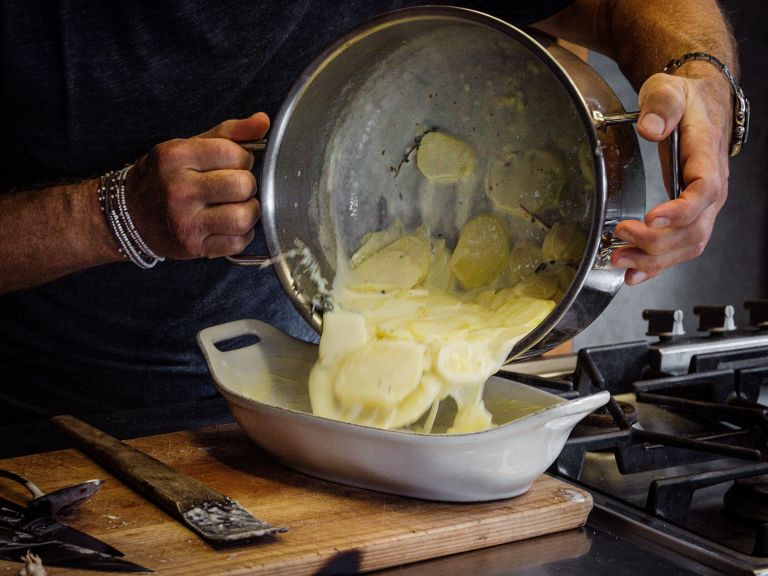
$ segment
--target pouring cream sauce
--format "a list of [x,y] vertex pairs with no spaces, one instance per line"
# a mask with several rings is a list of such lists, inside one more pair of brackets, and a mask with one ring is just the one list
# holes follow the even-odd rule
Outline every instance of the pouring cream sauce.
[[[486,179],[481,195],[490,200],[493,208],[465,220],[452,250],[425,225],[409,233],[397,219],[389,228],[366,235],[355,253],[347,260],[339,257],[343,250],[337,250],[336,273],[330,295],[334,308],[324,313],[318,360],[310,373],[309,390],[313,413],[324,417],[383,428],[408,428],[431,433],[440,403],[451,397],[458,408],[449,433],[481,431],[493,426],[492,417],[483,402],[483,385],[504,363],[514,345],[547,317],[574,277],[574,265],[582,255],[586,238],[577,225],[557,224],[542,232],[540,242],[514,240],[509,223],[525,217],[523,203],[534,203],[537,209],[558,203],[566,174],[554,153],[534,151],[508,157]],[[424,182],[430,185],[477,182],[475,153],[465,142],[432,129],[419,137],[416,162]],[[515,169],[515,174],[505,174],[508,165]]]
[[472,302],[465,302],[450,294],[420,287],[383,292],[352,287],[333,290],[339,305],[334,311],[325,314],[318,361],[310,375],[310,395],[313,412],[319,415],[345,421],[385,428],[400,428],[414,423],[427,413],[422,430],[430,432],[439,401],[451,396],[456,402],[459,411],[449,432],[467,432],[488,429],[491,425],[491,416],[482,401],[483,386],[486,380],[501,367],[514,343],[538,325],[554,307],[554,301],[513,296],[493,310]]

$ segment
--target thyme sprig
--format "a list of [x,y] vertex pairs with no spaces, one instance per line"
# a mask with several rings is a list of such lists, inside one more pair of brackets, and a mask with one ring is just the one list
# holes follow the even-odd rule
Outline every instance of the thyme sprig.
[[426,130],[416,137],[412,146],[407,149],[398,165],[396,167],[391,165],[390,169],[393,173],[393,178],[397,177],[403,165],[410,162],[410,158],[414,152],[416,152],[421,144],[422,139],[427,133],[440,131],[435,126]]
[[532,222],[536,222],[548,230],[551,229],[552,225],[543,220],[539,215],[532,211],[528,209],[521,203],[519,205],[520,209],[524,211],[530,217]]

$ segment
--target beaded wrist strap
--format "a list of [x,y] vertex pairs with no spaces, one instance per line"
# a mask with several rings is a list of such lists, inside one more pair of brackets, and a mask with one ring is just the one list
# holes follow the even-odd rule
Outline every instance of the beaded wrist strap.
[[101,208],[105,215],[110,229],[120,246],[119,251],[123,257],[144,269],[151,268],[164,259],[153,252],[140,235],[133,222],[128,211],[125,195],[125,183],[127,175],[132,166],[128,166],[120,170],[109,172],[101,177],[97,193]]
[[731,157],[736,156],[747,141],[750,115],[750,104],[741,87],[737,84],[733,75],[727,66],[713,55],[703,52],[691,52],[669,62],[662,71],[666,73],[672,73],[686,63],[694,60],[707,62],[718,68],[728,81],[734,93],[734,121],[729,152]]

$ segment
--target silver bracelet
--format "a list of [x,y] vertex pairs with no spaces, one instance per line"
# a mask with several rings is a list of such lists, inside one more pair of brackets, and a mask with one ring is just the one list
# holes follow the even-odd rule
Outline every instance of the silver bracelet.
[[133,223],[128,210],[125,195],[125,182],[132,165],[120,170],[109,172],[101,177],[97,191],[101,209],[104,213],[113,236],[117,239],[119,246],[118,250],[123,257],[143,269],[151,268],[164,259],[151,250],[141,236]]
[[728,81],[734,93],[734,121],[729,151],[731,157],[736,156],[747,141],[749,129],[750,111],[750,104],[741,87],[737,84],[733,75],[726,65],[713,55],[703,52],[691,52],[669,62],[662,71],[666,73],[672,73],[686,63],[692,61],[703,61],[708,62],[718,68]]

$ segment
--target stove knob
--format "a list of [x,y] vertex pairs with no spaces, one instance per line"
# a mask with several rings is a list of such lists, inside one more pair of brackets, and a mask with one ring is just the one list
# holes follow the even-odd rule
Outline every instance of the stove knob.
[[705,332],[718,333],[736,330],[734,319],[735,310],[731,304],[724,306],[695,306],[692,312],[699,317],[699,322],[698,331]]
[[648,329],[646,333],[649,336],[658,336],[663,340],[671,339],[672,337],[685,334],[683,326],[683,314],[682,310],[661,310],[645,309],[642,314],[643,319],[648,320]]
[[749,322],[750,325],[759,327],[762,329],[768,329],[768,300],[755,300],[744,302],[744,308],[749,311],[750,315]]

